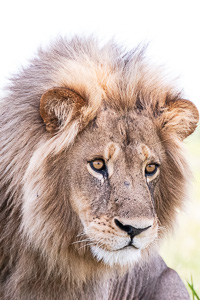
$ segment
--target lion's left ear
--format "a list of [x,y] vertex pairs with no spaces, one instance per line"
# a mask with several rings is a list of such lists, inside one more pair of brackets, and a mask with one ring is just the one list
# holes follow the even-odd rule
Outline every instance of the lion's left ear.
[[46,126],[46,130],[51,133],[55,133],[64,125],[66,120],[69,122],[77,117],[78,113],[80,115],[81,108],[85,105],[86,101],[78,94],[70,89],[60,87],[58,88],[53,88],[45,92],[42,96],[40,100],[40,114]]
[[192,134],[196,127],[199,119],[199,115],[198,111],[196,107],[193,103],[188,100],[180,99],[172,101],[169,101],[166,105],[163,112],[158,119],[161,132],[166,132],[170,134],[178,136],[178,138],[182,140],[184,139],[191,134]]

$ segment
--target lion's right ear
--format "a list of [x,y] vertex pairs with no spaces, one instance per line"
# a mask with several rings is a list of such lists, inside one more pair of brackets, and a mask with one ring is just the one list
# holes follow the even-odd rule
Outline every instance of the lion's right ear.
[[66,120],[70,121],[71,119],[76,117],[80,113],[81,107],[85,105],[85,100],[81,96],[75,92],[69,89],[65,88],[58,87],[60,88],[54,88],[47,91],[43,94],[40,100],[40,114],[46,126],[46,130],[51,133],[57,132],[64,124]]

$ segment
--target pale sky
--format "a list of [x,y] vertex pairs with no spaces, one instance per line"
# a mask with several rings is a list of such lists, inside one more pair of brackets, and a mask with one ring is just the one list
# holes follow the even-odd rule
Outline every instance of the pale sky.
[[194,102],[200,110],[200,94],[199,90],[200,72],[200,1],[198,0],[122,0],[103,0],[99,1],[91,0],[57,0],[53,1],[39,0],[2,0],[0,6],[0,89],[5,85],[7,77],[18,69],[21,65],[25,65],[28,60],[33,57],[36,50],[40,45],[45,46],[58,35],[67,36],[73,36],[73,34],[86,35],[93,34],[101,39],[101,41],[106,41],[114,37],[116,41],[130,48],[134,48],[140,42],[150,42],[148,53],[153,62],[164,65],[172,78],[179,77],[179,86],[185,90],[185,97]]

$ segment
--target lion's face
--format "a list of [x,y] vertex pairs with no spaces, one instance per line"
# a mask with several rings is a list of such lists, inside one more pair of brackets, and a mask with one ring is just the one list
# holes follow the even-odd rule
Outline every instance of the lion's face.
[[154,198],[155,188],[159,178],[163,155],[162,150],[153,122],[146,116],[139,115],[132,113],[121,115],[109,109],[101,111],[93,122],[78,136],[71,152],[71,160],[70,164],[71,174],[71,196],[70,200],[73,208],[78,215],[83,225],[83,234],[82,238],[90,247],[93,254],[98,260],[102,260],[107,264],[112,265],[116,263],[123,265],[137,261],[145,251],[148,252],[153,245],[158,235],[158,223]]

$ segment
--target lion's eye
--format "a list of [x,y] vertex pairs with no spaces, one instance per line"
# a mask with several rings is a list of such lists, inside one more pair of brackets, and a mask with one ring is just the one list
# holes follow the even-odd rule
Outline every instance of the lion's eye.
[[156,173],[158,169],[158,165],[156,164],[148,164],[145,168],[145,175],[148,176],[152,176]]
[[94,160],[90,162],[90,166],[94,171],[102,173],[102,172],[106,171],[106,167],[105,163],[103,159],[97,159],[95,160]]

